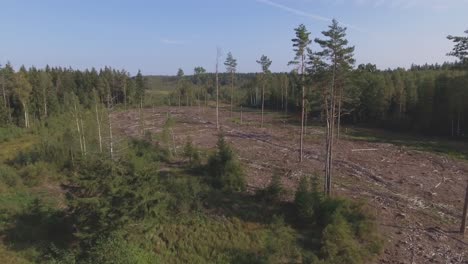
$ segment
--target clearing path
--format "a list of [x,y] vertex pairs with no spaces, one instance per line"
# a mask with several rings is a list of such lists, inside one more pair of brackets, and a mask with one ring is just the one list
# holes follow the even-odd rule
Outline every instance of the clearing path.
[[[432,153],[413,150],[403,147],[385,143],[374,143],[342,139],[336,145],[334,186],[335,194],[366,201],[376,217],[385,241],[385,249],[377,263],[468,263],[468,238],[464,239],[457,233],[462,212],[465,186],[468,178],[468,163]],[[260,129],[260,113],[243,113],[243,125],[239,123],[240,113],[234,112],[232,118],[230,112],[222,110],[220,114],[220,124],[227,141],[232,144],[246,168],[248,187],[250,191],[267,186],[274,172],[279,171],[284,174],[282,178],[285,186],[290,189],[295,189],[298,181],[304,175],[318,174],[323,176],[324,158],[323,131],[317,128],[308,128],[305,140],[304,161],[299,163],[298,149],[300,127],[286,122],[274,114],[265,114],[265,127]],[[168,115],[172,116],[176,121],[173,130],[176,145],[180,153],[189,136],[196,147],[211,149],[215,147],[217,136],[215,111],[211,108],[187,107],[159,107],[151,109],[144,109],[144,128],[154,133],[160,133]],[[133,137],[140,137],[140,122],[138,109],[121,112],[115,112],[112,117],[113,121],[120,133]]]

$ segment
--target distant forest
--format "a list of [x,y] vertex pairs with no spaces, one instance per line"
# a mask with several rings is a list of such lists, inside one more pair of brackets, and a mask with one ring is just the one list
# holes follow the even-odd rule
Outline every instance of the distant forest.
[[[108,68],[97,70],[93,69],[81,71],[68,68],[56,68],[48,67],[41,69],[20,67],[16,72],[10,64],[6,64],[0,71],[0,82],[3,101],[0,105],[0,124],[5,125],[11,124],[28,127],[33,123],[45,121],[48,116],[71,110],[76,103],[91,109],[95,103],[111,104],[125,107],[129,105],[140,105],[142,97],[146,106],[153,104],[177,104],[181,98],[181,105],[196,105],[215,98],[215,77],[213,73],[202,73],[185,76],[142,76],[140,73],[132,78],[127,71]],[[442,65],[415,65],[408,69],[379,70],[372,64],[360,65],[350,73],[345,86],[343,98],[343,122],[349,124],[368,125],[430,135],[457,137],[465,137],[468,123],[468,95],[468,73],[462,65],[446,63]],[[298,74],[294,70],[290,73],[272,73],[268,79],[265,94],[265,107],[274,110],[298,113],[301,107],[301,96]],[[261,102],[260,93],[261,74],[253,73],[235,73],[234,105],[248,107],[258,107]],[[306,99],[309,118],[322,120],[319,86],[324,84],[311,78],[308,82]],[[229,73],[219,74],[221,90],[219,97],[227,103],[230,99],[229,87],[230,79]],[[149,97],[142,94],[160,90],[165,92]]]

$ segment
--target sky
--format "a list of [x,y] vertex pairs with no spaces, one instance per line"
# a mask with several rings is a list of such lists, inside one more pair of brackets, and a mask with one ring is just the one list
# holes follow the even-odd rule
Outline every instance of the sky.
[[[311,33],[312,38],[321,37],[321,32],[327,29],[333,17],[348,28],[347,37],[351,45],[355,46],[356,64],[373,63],[382,69],[400,67],[408,67],[412,64],[439,63],[454,60],[446,55],[454,45],[446,39],[447,35],[462,35],[468,28],[468,0],[191,0],[155,0],[151,1],[137,0],[82,0],[78,1],[64,0],[0,0],[0,65],[10,61],[17,69],[20,65],[42,67],[46,65],[69,67],[80,69],[108,66],[119,69],[126,69],[133,75],[140,69],[144,75],[175,75],[179,67],[191,75],[195,66],[202,66],[210,72],[215,70],[217,47],[221,49],[220,70],[225,71],[223,63],[226,54],[230,51],[238,61],[238,72],[258,72],[260,68],[256,61],[263,53],[273,60],[271,71],[289,71],[288,62],[294,58],[291,40],[294,36],[294,28],[303,23]],[[312,49],[319,50],[314,43]]]

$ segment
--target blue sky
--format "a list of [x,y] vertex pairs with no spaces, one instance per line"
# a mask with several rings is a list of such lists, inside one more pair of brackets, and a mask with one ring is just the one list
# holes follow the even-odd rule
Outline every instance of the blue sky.
[[433,63],[453,60],[445,55],[453,45],[445,38],[449,34],[462,34],[468,27],[468,0],[231,0],[184,0],[155,0],[151,1],[135,0],[83,0],[79,1],[53,0],[18,0],[12,1],[0,0],[1,15],[0,32],[0,65],[10,60],[16,68],[21,65],[42,67],[47,64],[55,66],[69,66],[80,69],[107,66],[130,71],[133,75],[140,68],[144,74],[175,74],[180,66],[187,73],[192,73],[194,66],[204,66],[209,72],[214,70],[217,46],[226,54],[230,50],[238,60],[238,71],[243,72],[260,71],[255,61],[263,54],[272,58],[272,71],[283,71],[290,70],[286,63],[293,58],[291,39],[294,35],[293,29],[303,22],[312,33],[312,37],[320,37],[320,32],[326,29],[333,17],[348,27],[348,38],[351,44],[356,46],[355,56],[358,63],[374,63],[380,68],[407,67],[413,63]]

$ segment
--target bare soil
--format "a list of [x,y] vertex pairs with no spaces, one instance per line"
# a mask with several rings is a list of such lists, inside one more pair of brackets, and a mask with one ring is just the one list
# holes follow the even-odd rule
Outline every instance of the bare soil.
[[[468,263],[468,237],[464,238],[458,233],[463,205],[465,187],[468,179],[468,162],[428,152],[423,152],[396,145],[383,143],[374,143],[341,139],[335,146],[333,189],[334,195],[343,196],[366,202],[376,217],[385,241],[385,248],[377,263]],[[274,172],[283,173],[282,182],[291,190],[295,189],[300,178],[315,173],[323,175],[324,159],[323,130],[318,127],[308,128],[305,140],[304,161],[299,164],[299,137],[300,127],[284,120],[277,114],[266,113],[264,129],[260,127],[260,112],[243,113],[243,125],[240,124],[240,113],[220,110],[220,124],[227,141],[231,142],[245,167],[248,178],[248,190],[252,191],[267,186]],[[145,129],[155,133],[161,132],[168,114],[176,120],[173,130],[176,148],[181,152],[188,136],[198,148],[214,149],[217,140],[216,117],[214,108],[184,107],[160,107],[143,110]],[[138,109],[113,113],[112,119],[118,130],[125,136],[141,137]]]

